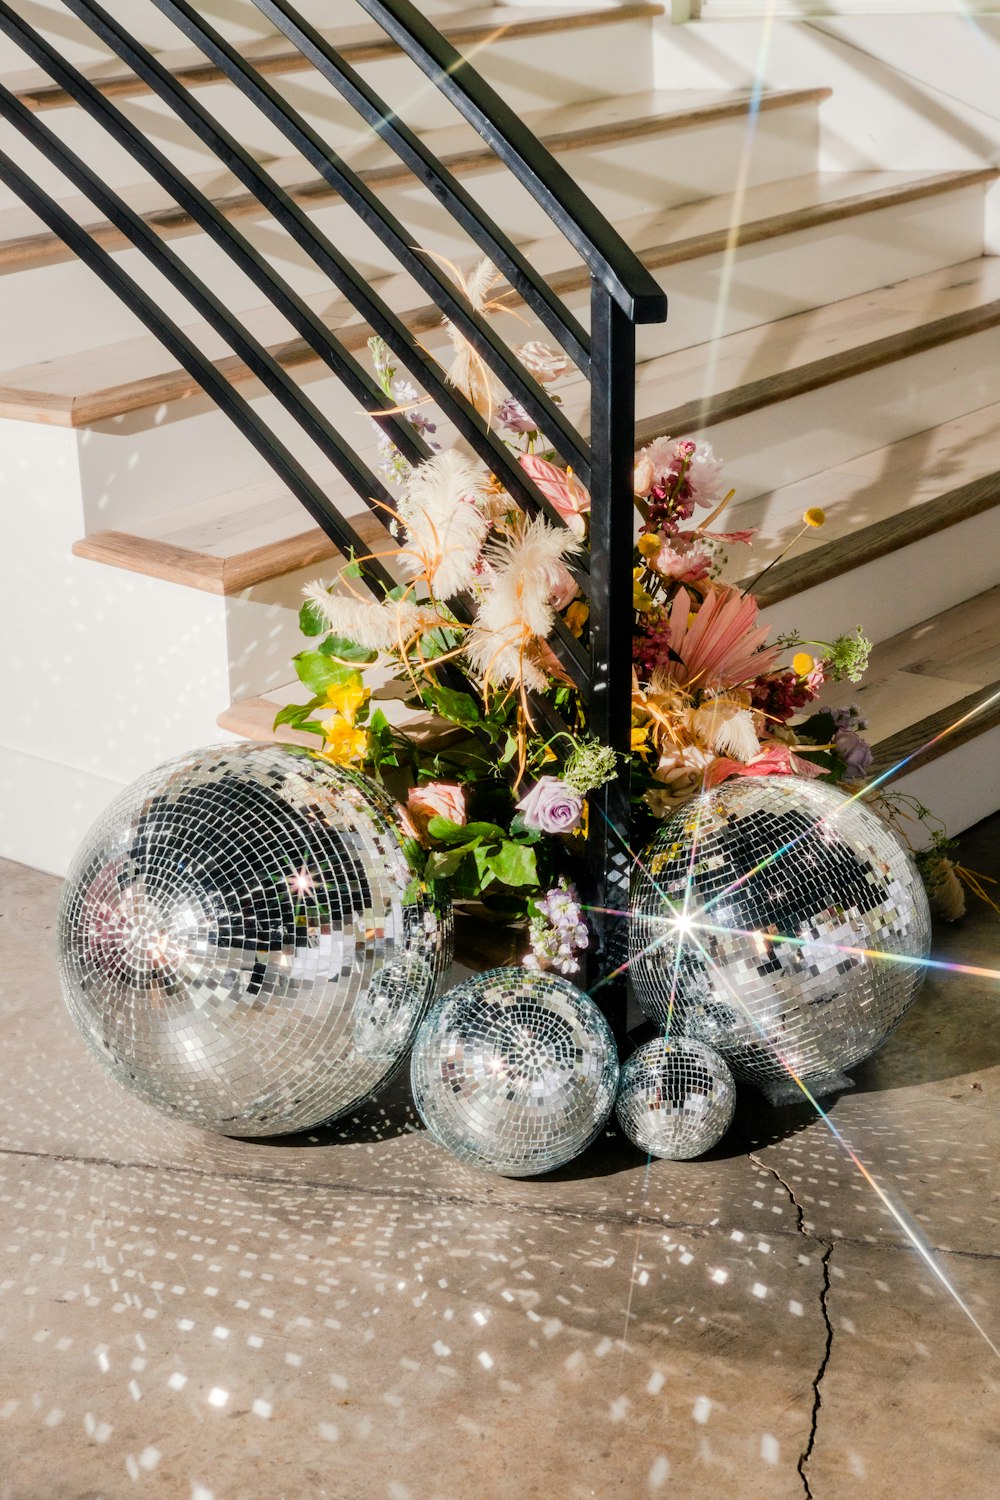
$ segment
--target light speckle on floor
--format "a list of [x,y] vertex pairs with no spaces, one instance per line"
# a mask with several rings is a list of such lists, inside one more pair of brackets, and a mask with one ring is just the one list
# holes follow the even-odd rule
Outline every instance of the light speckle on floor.
[[[997,983],[979,976],[932,973],[913,1012],[880,1056],[855,1071],[856,1089],[832,1102],[830,1120],[891,1201],[888,1209],[826,1125],[801,1108],[774,1111],[743,1091],[731,1135],[707,1161],[648,1164],[611,1134],[570,1167],[544,1179],[505,1181],[463,1167],[427,1142],[401,1082],[351,1120],[312,1135],[271,1142],[231,1142],[159,1116],[127,1095],[93,1063],[60,1003],[51,948],[58,881],[20,866],[0,864],[0,1500],[313,1500],[418,1500],[696,1496],[720,1500],[908,1500],[998,1492],[1000,1362],[972,1321],[1000,1346],[1000,1034]],[[988,968],[1000,968],[1000,917],[979,907],[959,927],[937,931],[936,956]],[[963,839],[963,861],[980,871],[1000,872],[1000,817]],[[904,1222],[926,1242],[926,1260],[908,1244]]]

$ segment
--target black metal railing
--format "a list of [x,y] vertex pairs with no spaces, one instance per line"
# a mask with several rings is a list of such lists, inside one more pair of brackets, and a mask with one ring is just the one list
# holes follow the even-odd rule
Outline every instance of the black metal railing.
[[[463,233],[493,261],[511,288],[590,381],[589,435],[580,432],[453,280],[366,182],[188,0],[151,0],[313,169],[328,192],[347,204],[468,343],[501,386],[519,402],[592,493],[590,552],[574,569],[590,605],[589,651],[559,623],[552,646],[586,698],[591,731],[618,750],[628,752],[631,684],[631,588],[635,325],[665,319],[667,299],[649,272],[520,118],[409,0],[358,0],[364,10],[467,120],[583,259],[591,277],[590,334],[514,243],[376,91],[287,0],[249,0],[386,143],[412,178],[425,187]],[[62,0],[66,8],[92,31],[234,176],[360,315],[523,509],[562,521],[467,397],[454,387],[408,326],[271,173],[96,0]],[[379,424],[407,459],[418,463],[430,450],[348,348],[232,222],[105,94],[4,0],[0,0],[0,28],[155,181],[286,319],[308,349]],[[356,494],[380,514],[393,503],[384,486],[282,364],[144,219],[22,101],[0,84],[0,109],[7,120],[100,210],[124,241],[137,248],[228,345]],[[11,158],[0,152],[0,178],[122,299],[244,434],[342,552],[368,550],[329,495],[253,406],[98,240],[97,227],[80,225]],[[596,906],[619,910],[626,904],[629,794],[626,757],[620,777],[593,800],[589,846]],[[392,580],[382,563],[371,559],[361,573],[376,595]],[[614,923],[602,923],[597,965],[605,959]]]

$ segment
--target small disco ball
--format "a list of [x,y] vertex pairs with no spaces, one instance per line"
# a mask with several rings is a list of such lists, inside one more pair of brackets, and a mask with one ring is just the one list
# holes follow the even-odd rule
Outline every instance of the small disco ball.
[[655,1020],[703,1040],[723,1055],[737,1076],[756,1083],[775,1104],[803,1096],[794,1074],[816,1095],[852,1086],[842,1070],[872,1054],[903,1018],[918,992],[931,937],[926,891],[912,859],[889,828],[856,800],[823,783],[784,777],[764,777],[725,783],[665,821],[644,855],[632,888],[629,930],[631,972],[639,1005]]
[[63,995],[87,1042],[120,1082],[151,1104],[209,1129],[242,1137],[298,1132],[345,1113],[381,1086],[402,1059],[419,1022],[452,958],[452,915],[415,876],[409,864],[403,830],[391,799],[371,781],[308,750],[276,745],[233,744],[193,752],[159,767],[122,792],[87,834],[67,880],[58,919]]
[[719,1142],[731,1124],[736,1102],[735,1084],[729,1067],[714,1050],[692,1039],[659,1037],[641,1046],[623,1066],[616,1107],[617,1117],[624,1133],[639,1149],[655,1157],[684,1161],[704,1154]]
[[433,1006],[417,1034],[410,1063],[415,1105],[432,1138],[461,1160],[508,1177],[525,1177],[548,1172],[574,1159],[597,1137],[613,1107],[619,1072],[615,1045],[609,1026],[592,1000],[563,977],[511,967],[486,971],[460,983]]

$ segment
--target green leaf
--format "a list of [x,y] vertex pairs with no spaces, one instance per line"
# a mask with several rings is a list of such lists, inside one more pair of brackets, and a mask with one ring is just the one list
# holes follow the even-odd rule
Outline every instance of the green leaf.
[[480,845],[472,850],[472,856],[477,870],[479,890],[484,890],[492,883],[495,877],[495,873],[491,865],[491,856],[489,850]]
[[323,634],[327,628],[326,623],[316,606],[311,600],[307,600],[301,607],[299,611],[299,625],[301,633],[308,637],[315,637]]
[[458,824],[436,813],[428,822],[428,834],[435,841],[449,844],[462,843],[477,843],[485,840],[493,842],[504,837],[503,830],[491,823],[477,822],[466,824]]
[[470,695],[435,684],[427,686],[423,695],[428,705],[445,718],[456,724],[469,727],[478,725],[482,718],[479,707]]
[[507,764],[512,761],[517,751],[518,745],[516,736],[512,735],[508,735],[504,748],[500,758],[500,764]]
[[331,661],[329,657],[318,651],[302,651],[292,658],[298,678],[321,699],[330,685],[342,682],[355,675],[353,669]]
[[369,736],[369,758],[375,766],[398,766],[399,762],[394,741],[392,728],[381,709],[376,709],[371,715],[367,725]]
[[330,634],[318,649],[322,655],[340,658],[345,661],[350,662],[368,664],[377,660],[377,652],[359,645],[346,637]]
[[428,857],[425,869],[425,877],[429,880],[452,878],[469,851],[469,846],[441,851],[432,851]]
[[538,886],[538,876],[534,849],[505,839],[497,852],[486,854],[485,862],[488,869],[504,884],[511,887]]

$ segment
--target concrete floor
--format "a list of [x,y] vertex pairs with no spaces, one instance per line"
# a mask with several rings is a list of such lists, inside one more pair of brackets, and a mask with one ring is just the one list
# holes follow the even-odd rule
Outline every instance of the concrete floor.
[[[132,1494],[172,1500],[492,1500],[496,1497],[710,1497],[714,1500],[826,1500],[1000,1496],[1000,1361],[972,1321],[1000,1346],[1000,1032],[995,981],[953,971],[933,974],[905,1025],[829,1110],[833,1123],[927,1246],[927,1265],[827,1125],[798,1108],[775,1112],[747,1093],[726,1143],[707,1161],[647,1165],[619,1139],[607,1136],[571,1167],[543,1180],[505,1181],[466,1170],[426,1141],[402,1087],[325,1135],[269,1143],[225,1141],[161,1117],[123,1093],[90,1059],[60,1004],[51,949],[58,882],[21,866],[0,866],[3,998],[0,1009],[0,1489],[3,1500],[112,1500]],[[1000,918],[980,906],[958,928],[938,930],[935,955],[958,963],[1000,968]],[[965,863],[1000,873],[1000,817],[964,838]]]

